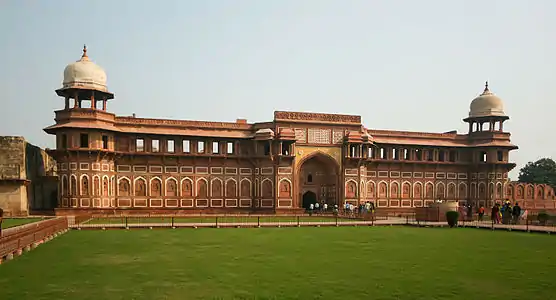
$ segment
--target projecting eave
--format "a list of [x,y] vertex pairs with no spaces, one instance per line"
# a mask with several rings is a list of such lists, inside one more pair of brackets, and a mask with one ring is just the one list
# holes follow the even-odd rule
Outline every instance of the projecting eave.
[[120,127],[114,126],[104,123],[87,123],[71,122],[69,123],[58,124],[44,128],[44,131],[50,134],[54,134],[61,129],[72,129],[91,130],[110,131],[124,134],[139,135],[146,135],[150,134],[157,135],[185,136],[202,137],[211,137],[237,139],[246,139],[253,138],[254,134],[252,132],[243,130],[233,130],[219,129],[221,130],[209,129],[181,128],[161,126],[132,126]]

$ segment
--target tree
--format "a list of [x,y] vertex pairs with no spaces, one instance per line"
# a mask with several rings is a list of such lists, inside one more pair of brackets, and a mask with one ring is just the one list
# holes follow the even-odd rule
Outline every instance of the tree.
[[550,158],[543,158],[533,162],[528,162],[520,171],[518,181],[520,182],[538,184],[547,184],[556,189],[556,162]]

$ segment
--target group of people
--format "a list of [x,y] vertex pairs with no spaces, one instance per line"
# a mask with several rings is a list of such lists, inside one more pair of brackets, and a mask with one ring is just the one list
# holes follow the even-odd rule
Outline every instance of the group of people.
[[491,213],[491,218],[494,223],[498,224],[502,223],[503,224],[512,224],[510,223],[517,224],[520,218],[524,217],[523,213],[521,208],[517,202],[512,206],[510,201],[506,201],[502,206],[500,203],[496,203],[492,208]]
[[[362,203],[358,206],[351,204],[346,202],[343,208],[343,213],[348,216],[353,216],[360,215],[368,213],[375,213],[375,206],[373,202],[367,201],[368,202]],[[330,208],[335,215],[339,214],[338,205],[330,206],[324,201],[320,203],[318,202],[309,204],[307,211],[310,214],[317,214],[321,213],[323,214],[329,211]]]

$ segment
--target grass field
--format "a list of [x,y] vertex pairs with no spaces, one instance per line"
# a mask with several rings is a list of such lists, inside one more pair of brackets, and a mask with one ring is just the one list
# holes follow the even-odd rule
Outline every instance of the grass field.
[[2,224],[2,228],[4,229],[8,228],[22,225],[26,224],[43,220],[42,218],[4,218]]
[[556,253],[556,237],[548,235],[472,229],[443,229],[403,227],[353,227],[303,228],[238,229],[209,229],[72,231],[12,261],[0,266],[0,299],[268,299],[505,299],[552,299],[556,293]]
[[[297,223],[298,218],[294,216],[263,216],[259,218],[255,216],[218,216],[218,222],[223,223],[256,223],[259,221],[262,223],[272,222]],[[171,223],[173,218],[167,217],[128,217],[127,220],[128,224],[137,223]],[[217,217],[207,216],[201,217],[174,217],[174,223],[215,223]],[[83,223],[85,224],[125,224],[127,218],[123,217],[112,217],[110,218],[94,218]],[[336,218],[332,216],[299,216],[299,222],[335,222]],[[361,221],[356,219],[342,219],[338,222],[346,222]]]

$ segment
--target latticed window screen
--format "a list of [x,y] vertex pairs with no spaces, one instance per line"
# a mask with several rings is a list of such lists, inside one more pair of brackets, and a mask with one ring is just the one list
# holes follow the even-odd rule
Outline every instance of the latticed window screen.
[[331,133],[330,129],[325,129],[309,128],[308,131],[308,143],[319,144],[330,144],[331,142]]

